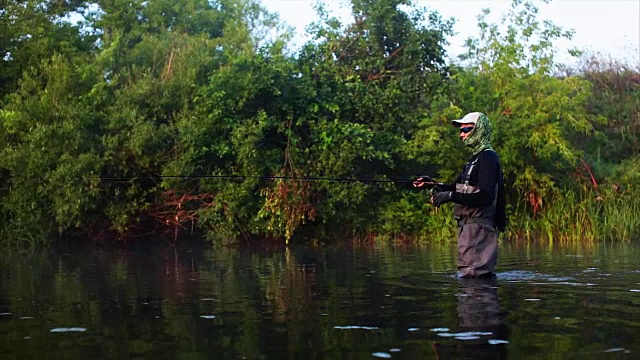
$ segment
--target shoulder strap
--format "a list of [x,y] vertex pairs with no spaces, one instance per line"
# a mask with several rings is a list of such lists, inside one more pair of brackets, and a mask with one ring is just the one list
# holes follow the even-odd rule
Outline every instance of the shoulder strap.
[[468,169],[465,179],[464,183],[465,187],[467,186],[473,170],[483,152],[488,150],[490,149],[485,149],[472,161]]

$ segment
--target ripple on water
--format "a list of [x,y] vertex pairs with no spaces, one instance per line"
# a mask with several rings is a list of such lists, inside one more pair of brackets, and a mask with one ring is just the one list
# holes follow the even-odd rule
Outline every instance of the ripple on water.
[[539,281],[554,282],[552,283],[565,282],[576,279],[572,277],[558,277],[554,275],[537,273],[535,272],[523,270],[514,270],[512,271],[498,273],[496,276],[498,279],[511,282],[530,281],[535,280]]
[[340,329],[345,330],[343,329],[349,330],[353,329],[370,330],[379,330],[379,328],[378,327],[362,326],[334,326],[334,329]]
[[457,340],[476,340],[480,338],[479,336],[458,336],[454,338]]
[[57,333],[76,332],[83,332],[87,330],[86,328],[78,327],[73,327],[67,328],[62,327],[58,328],[54,328],[49,331],[52,333]]
[[470,336],[471,337],[479,338],[479,336],[489,336],[494,334],[491,332],[477,332],[473,331],[471,332],[454,333],[442,332],[437,334],[438,336],[445,337],[452,337],[458,339],[458,338],[466,340],[471,340]]
[[447,332],[451,329],[447,328],[443,327],[444,328],[434,328],[430,329],[430,331],[435,332]]
[[488,340],[488,343],[492,345],[505,344],[509,343],[508,341],[499,339],[492,339]]
[[391,354],[383,352],[376,352],[371,355],[378,358],[391,358]]

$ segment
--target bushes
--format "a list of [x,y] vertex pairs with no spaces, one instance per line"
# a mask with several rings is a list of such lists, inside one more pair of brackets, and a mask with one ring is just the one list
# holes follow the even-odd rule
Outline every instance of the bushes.
[[[79,234],[91,236],[182,230],[203,232],[216,242],[268,237],[296,241],[322,236],[337,239],[375,234],[381,238],[453,239],[455,229],[447,207],[437,211],[427,204],[427,196],[402,183],[311,181],[307,178],[338,178],[406,181],[427,173],[443,181],[453,180],[469,155],[448,121],[470,111],[485,111],[495,125],[493,145],[502,158],[513,222],[509,235],[528,239],[543,233],[561,239],[633,237],[636,233],[635,202],[623,203],[623,193],[638,181],[638,71],[628,67],[594,67],[594,62],[570,76],[557,76],[552,42],[572,34],[536,18],[537,10],[531,2],[516,1],[502,28],[479,19],[479,37],[468,42],[468,54],[460,64],[446,64],[444,46],[452,24],[422,9],[404,6],[405,0],[353,1],[353,22],[344,25],[324,14],[312,28],[316,36],[294,56],[283,51],[288,34],[278,34],[279,25],[251,1],[237,0],[218,3],[200,2],[178,9],[165,2],[141,2],[132,7],[111,4],[86,20],[93,33],[64,34],[77,37],[78,49],[51,55],[55,46],[38,51],[45,59],[35,66],[30,62],[0,93],[6,93],[0,113],[2,191],[0,202],[8,234],[24,234],[29,227],[47,233]],[[268,42],[260,42],[253,31],[272,30],[277,34]],[[602,189],[616,186],[618,193]]]

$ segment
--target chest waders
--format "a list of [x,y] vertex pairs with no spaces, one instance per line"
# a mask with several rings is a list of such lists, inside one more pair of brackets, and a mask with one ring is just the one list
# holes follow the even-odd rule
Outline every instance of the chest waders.
[[[458,277],[478,277],[492,275],[497,261],[498,249],[498,233],[495,226],[495,218],[498,189],[497,182],[494,191],[494,199],[490,205],[482,207],[471,207],[454,203],[454,217],[458,224],[458,238],[457,242],[458,252]],[[469,185],[469,180],[481,153],[468,166],[462,177],[463,182],[456,184],[456,192],[467,194],[480,192],[480,187]]]

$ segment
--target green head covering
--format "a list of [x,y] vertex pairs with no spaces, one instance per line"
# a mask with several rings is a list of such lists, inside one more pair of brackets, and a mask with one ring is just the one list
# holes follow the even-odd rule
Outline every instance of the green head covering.
[[492,129],[488,118],[485,114],[478,112],[470,113],[461,119],[453,120],[452,125],[459,127],[463,124],[467,124],[472,123],[476,125],[467,137],[463,140],[464,144],[472,149],[474,155],[488,149],[493,150],[490,142]]

